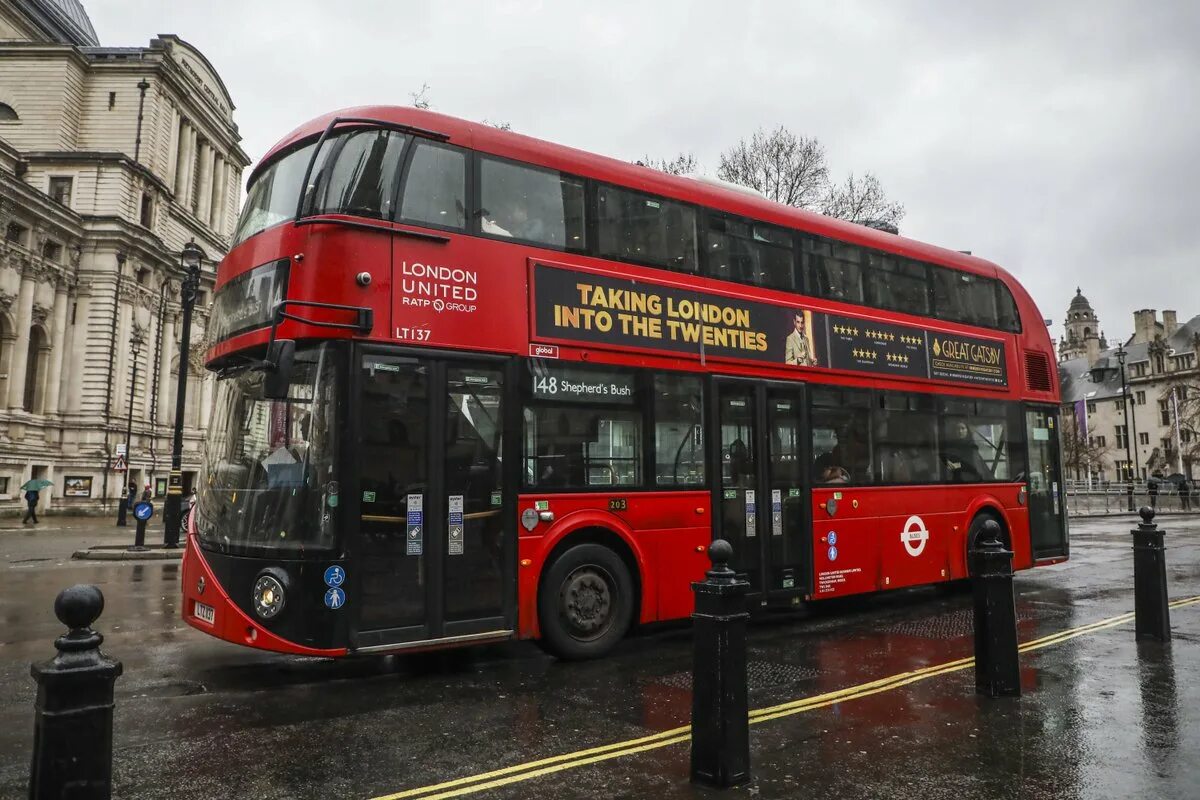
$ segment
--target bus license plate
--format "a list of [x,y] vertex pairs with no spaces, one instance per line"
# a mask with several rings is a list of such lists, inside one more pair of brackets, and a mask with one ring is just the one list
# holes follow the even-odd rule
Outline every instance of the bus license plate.
[[194,602],[194,616],[199,619],[209,624],[215,624],[215,612],[214,608],[205,604],[198,602]]

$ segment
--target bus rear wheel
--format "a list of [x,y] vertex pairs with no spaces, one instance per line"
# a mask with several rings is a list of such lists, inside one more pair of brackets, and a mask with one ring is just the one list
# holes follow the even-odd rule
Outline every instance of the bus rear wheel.
[[539,618],[542,646],[555,656],[569,661],[600,657],[610,651],[627,633],[632,622],[634,589],[632,577],[626,564],[613,550],[600,544],[584,543],[569,548],[557,556],[545,572],[539,591]]

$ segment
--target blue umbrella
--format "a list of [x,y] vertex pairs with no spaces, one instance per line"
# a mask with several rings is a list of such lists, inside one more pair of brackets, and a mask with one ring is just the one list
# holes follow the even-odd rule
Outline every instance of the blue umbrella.
[[48,486],[52,485],[52,481],[44,479],[32,479],[21,485],[21,491],[27,491],[31,490],[35,491],[39,491]]

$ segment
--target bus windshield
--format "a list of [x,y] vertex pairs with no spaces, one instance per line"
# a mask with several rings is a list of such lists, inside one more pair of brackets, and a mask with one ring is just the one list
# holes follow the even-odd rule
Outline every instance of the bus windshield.
[[310,550],[327,551],[335,545],[335,512],[338,502],[338,485],[335,467],[338,394],[334,353],[336,345],[328,343],[297,351],[287,400],[264,399],[262,372],[246,372],[219,380],[212,424],[209,433],[197,509],[197,533],[205,545],[228,552],[269,551],[299,555]]

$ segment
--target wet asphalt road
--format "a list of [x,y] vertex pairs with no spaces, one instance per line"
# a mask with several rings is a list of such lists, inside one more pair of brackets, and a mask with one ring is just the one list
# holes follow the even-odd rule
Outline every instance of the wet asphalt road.
[[[115,796],[130,798],[372,798],[686,726],[690,707],[690,628],[679,624],[640,633],[607,660],[582,664],[557,663],[529,644],[395,658],[327,661],[259,653],[205,637],[178,620],[178,563],[103,563],[62,561],[80,538],[110,537],[70,528],[38,534],[0,532],[0,798],[24,797],[31,743],[34,687],[28,665],[53,654],[52,640],[61,630],[51,610],[58,589],[80,581],[101,585],[108,605],[97,627],[106,635],[105,650],[126,665],[117,687]],[[1168,647],[1134,644],[1131,620],[1023,654],[1024,696],[1017,701],[975,698],[970,668],[938,674],[756,724],[751,728],[753,782],[721,794],[689,785],[687,743],[667,744],[586,763],[593,755],[522,768],[484,782],[498,784],[463,796],[486,798],[628,797],[919,798],[1019,797],[1023,798],[1200,797],[1200,609],[1200,603],[1173,610],[1174,642]],[[922,590],[894,593],[761,621],[750,630],[751,708],[762,708],[858,685],[971,655],[969,596]],[[1072,561],[1018,576],[1018,617],[1023,642],[1132,611],[1129,519],[1074,520]],[[1200,518],[1165,518],[1172,599],[1200,595]],[[432,798],[479,784],[464,784],[415,794]]]

